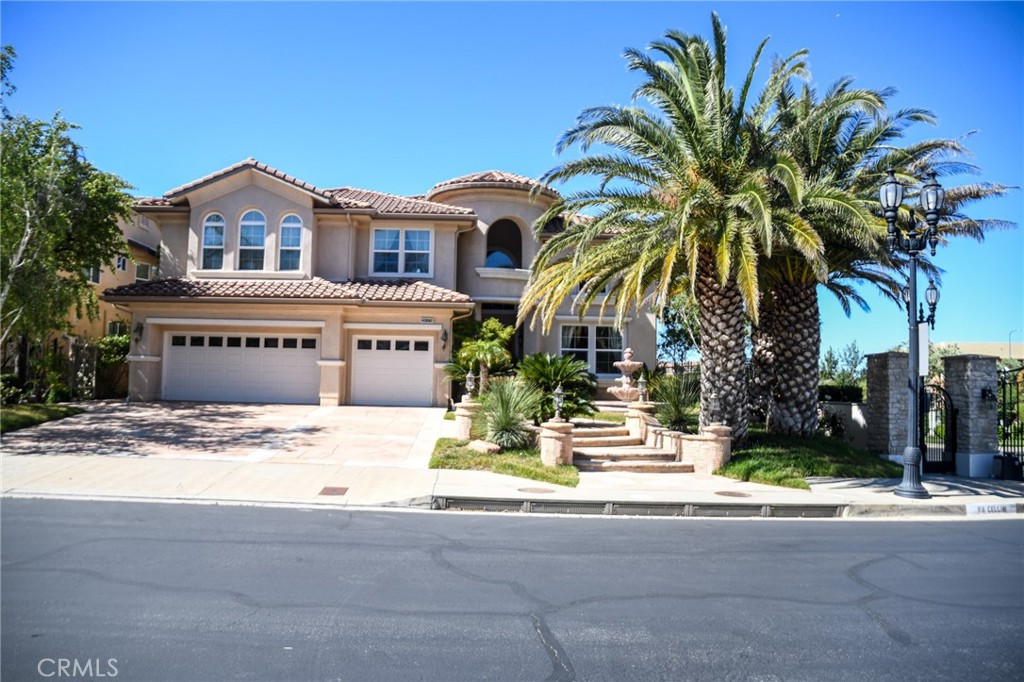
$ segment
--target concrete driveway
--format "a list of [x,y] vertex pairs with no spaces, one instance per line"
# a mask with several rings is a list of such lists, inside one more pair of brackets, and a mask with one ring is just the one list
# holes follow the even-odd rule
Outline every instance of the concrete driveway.
[[246,462],[278,462],[336,464],[426,469],[436,438],[454,434],[453,422],[443,420],[444,408],[283,405],[172,402],[126,403],[115,401],[91,404],[87,413],[2,436],[4,455],[60,455],[142,457],[153,459],[180,459]]

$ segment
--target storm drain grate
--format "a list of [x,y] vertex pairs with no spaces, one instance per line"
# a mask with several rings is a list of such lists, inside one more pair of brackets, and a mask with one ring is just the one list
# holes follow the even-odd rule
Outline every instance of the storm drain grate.
[[775,518],[832,518],[840,516],[842,507],[838,506],[833,507],[827,506],[788,505],[780,506],[771,505],[768,516]]
[[523,502],[511,500],[510,501],[494,500],[454,499],[447,499],[442,501],[440,508],[450,510],[473,511],[504,512],[519,512],[524,511],[524,506]]
[[764,508],[760,505],[712,505],[696,504],[692,506],[692,516],[699,517],[759,517],[763,515]]
[[613,504],[611,513],[614,515],[637,516],[686,516],[690,515],[689,505],[675,504],[676,505],[636,504],[625,504],[620,503]]
[[606,504],[602,503],[589,503],[583,502],[579,503],[569,502],[541,502],[535,501],[529,503],[529,510],[535,513],[570,514],[595,514],[600,515],[606,512]]
[[348,487],[325,487],[317,494],[323,496],[342,496],[346,495],[349,489]]

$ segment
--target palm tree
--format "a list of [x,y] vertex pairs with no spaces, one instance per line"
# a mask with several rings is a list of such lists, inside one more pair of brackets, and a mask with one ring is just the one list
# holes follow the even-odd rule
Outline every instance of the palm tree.
[[[912,123],[935,121],[931,113],[920,109],[908,109],[886,116],[883,105],[893,91],[852,90],[849,78],[837,82],[819,102],[812,88],[805,87],[798,98],[786,87],[781,91],[776,110],[777,129],[765,133],[771,144],[784,149],[799,165],[799,177],[818,189],[802,195],[787,188],[774,196],[812,225],[826,243],[825,272],[818,272],[791,250],[778,249],[774,257],[761,261],[767,308],[772,309],[771,322],[754,335],[754,372],[767,367],[769,379],[759,382],[769,386],[767,425],[771,431],[811,436],[816,429],[817,386],[820,343],[817,285],[822,284],[838,298],[849,316],[851,300],[867,310],[867,304],[849,283],[866,282],[874,285],[887,297],[901,305],[902,259],[886,252],[882,221],[875,217],[877,188],[888,165],[895,165],[907,177],[922,177],[928,169],[949,173],[975,169],[961,160],[966,150],[957,140],[931,140],[898,149],[892,146]],[[959,211],[964,203],[1006,191],[1003,186],[984,184],[954,188],[944,232],[982,238],[984,228],[1003,226],[991,221],[972,221]],[[923,265],[936,278],[939,272],[926,261]],[[813,194],[825,190],[825,203]]]
[[508,349],[508,343],[515,331],[514,327],[503,325],[495,318],[488,318],[482,325],[478,338],[464,342],[458,353],[458,359],[464,365],[479,364],[479,393],[484,393],[488,386],[490,368],[498,364],[512,362],[512,356]]
[[[644,77],[633,98],[646,100],[647,106],[609,106],[586,109],[556,145],[559,154],[577,144],[585,155],[548,171],[541,179],[547,182],[594,176],[599,180],[597,188],[572,193],[555,204],[533,226],[539,235],[551,220],[564,219],[564,227],[541,247],[522,298],[520,322],[531,316],[548,330],[561,303],[569,298],[585,312],[607,285],[611,291],[599,309],[614,305],[616,322],[620,327],[629,309],[650,305],[660,312],[672,297],[685,292],[697,301],[701,342],[701,424],[720,420],[733,428],[733,439],[744,440],[748,428],[745,346],[745,309],[756,321],[759,299],[757,255],[770,253],[777,236],[770,201],[771,182],[784,182],[788,163],[771,159],[752,164],[749,119],[763,119],[786,81],[805,72],[802,50],[776,64],[752,108],[746,104],[765,39],[758,47],[738,96],[726,83],[726,35],[717,15],[712,15],[713,45],[702,38],[673,31],[651,45],[660,62],[638,50],[626,50],[627,66]],[[787,242],[809,261],[821,258],[822,240],[805,222],[786,223]],[[593,144],[603,145],[608,151],[588,154]]]

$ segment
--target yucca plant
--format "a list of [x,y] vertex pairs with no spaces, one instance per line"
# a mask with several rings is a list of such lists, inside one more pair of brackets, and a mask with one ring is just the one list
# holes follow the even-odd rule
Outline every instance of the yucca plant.
[[499,446],[504,450],[528,448],[531,444],[532,433],[528,426],[529,422],[539,410],[542,396],[539,390],[524,381],[517,379],[493,379],[489,384],[487,391],[481,394],[479,400],[481,405],[476,414],[477,419],[474,424],[475,435]]
[[656,404],[655,415],[662,425],[674,431],[692,432],[691,424],[696,423],[700,407],[700,380],[698,372],[686,372],[679,374],[659,374],[654,376],[651,382],[651,395]]
[[589,372],[587,363],[571,356],[560,356],[543,353],[536,353],[523,358],[518,365],[517,370],[518,377],[528,382],[540,391],[542,395],[541,405],[535,419],[537,424],[551,419],[555,416],[554,391],[560,384],[564,393],[564,400],[560,414],[562,418],[569,419],[576,416],[590,416],[596,411],[593,402],[596,397],[597,378]]

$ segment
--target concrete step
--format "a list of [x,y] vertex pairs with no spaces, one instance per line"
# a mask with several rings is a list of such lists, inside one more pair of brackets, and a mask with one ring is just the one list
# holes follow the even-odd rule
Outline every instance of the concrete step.
[[632,446],[630,447],[606,448],[590,447],[574,448],[574,459],[580,461],[664,461],[671,462],[677,458],[674,452],[647,446]]
[[584,437],[578,437],[574,435],[573,442],[575,447],[618,447],[638,445],[642,445],[644,441],[640,438],[627,435]]
[[651,473],[691,473],[695,470],[692,464],[676,462],[644,461],[580,461],[575,464],[580,472],[607,472],[611,471],[620,472]]
[[575,439],[584,438],[604,437],[619,436],[629,436],[629,432],[627,428],[623,426],[619,427],[605,427],[579,427],[575,428],[573,434]]

